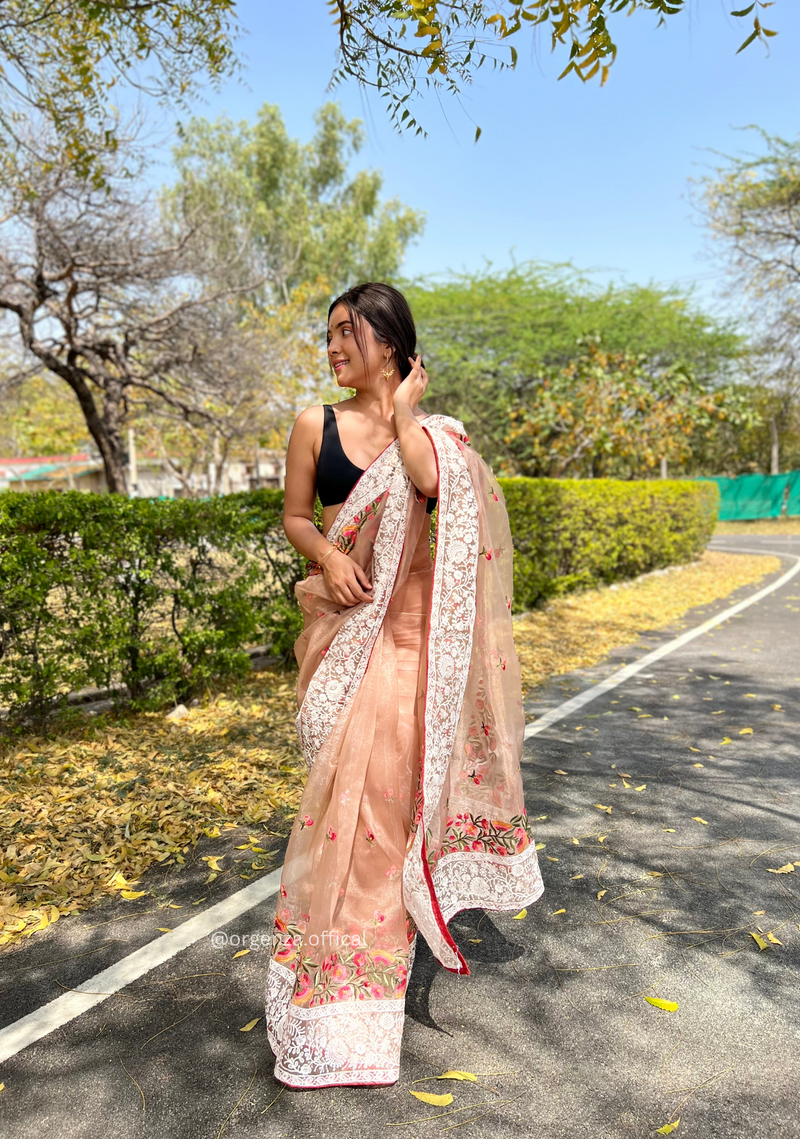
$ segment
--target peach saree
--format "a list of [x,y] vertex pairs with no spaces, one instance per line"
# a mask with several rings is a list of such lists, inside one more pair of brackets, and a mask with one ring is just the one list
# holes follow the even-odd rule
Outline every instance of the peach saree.
[[286,854],[275,917],[265,996],[268,1039],[276,1058],[275,1076],[292,1087],[311,1088],[335,1084],[386,1085],[398,1080],[406,988],[419,931],[443,967],[464,975],[470,971],[446,924],[461,909],[516,910],[537,900],[544,889],[523,799],[520,765],[524,728],[519,669],[512,636],[512,542],[502,492],[487,465],[470,446],[461,422],[434,414],[421,421],[433,445],[439,472],[437,535],[432,559],[425,502],[406,474],[396,439],[360,477],[335,519],[327,537],[363,567],[373,583],[373,601],[344,609],[327,594],[324,576],[312,562],[308,576],[295,587],[306,625],[295,646],[299,667],[297,728],[309,774]]

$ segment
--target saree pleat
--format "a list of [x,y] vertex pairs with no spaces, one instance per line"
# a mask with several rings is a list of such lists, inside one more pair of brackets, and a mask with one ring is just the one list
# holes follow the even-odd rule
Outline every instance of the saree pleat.
[[529,904],[541,894],[542,884],[523,801],[519,764],[524,720],[510,617],[511,549],[503,500],[484,462],[467,447],[463,426],[445,416],[424,421],[436,451],[440,477],[439,522],[435,562],[431,558],[425,500],[411,485],[395,442],[368,468],[340,511],[327,536],[366,570],[373,581],[373,602],[342,610],[328,594],[323,574],[313,565],[296,590],[306,626],[298,641],[298,729],[309,775],[287,850],[276,913],[266,993],[266,1030],[276,1058],[275,1077],[295,1087],[393,1083],[398,1079],[406,987],[419,929],[442,964],[455,972],[469,972],[445,924],[455,911],[475,904],[495,909]]

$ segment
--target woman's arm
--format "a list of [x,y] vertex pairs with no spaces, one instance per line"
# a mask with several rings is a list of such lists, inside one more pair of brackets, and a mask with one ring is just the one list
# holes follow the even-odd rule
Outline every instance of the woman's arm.
[[316,494],[316,471],[315,444],[321,439],[324,413],[321,406],[307,409],[299,414],[294,424],[287,449],[283,525],[286,536],[293,547],[304,557],[321,564],[332,595],[338,603],[348,606],[373,599],[367,591],[373,588],[362,568],[345,554],[338,550],[319,532],[314,523],[314,506]]
[[421,493],[431,498],[438,493],[438,473],[434,451],[429,437],[413,413],[413,409],[420,401],[427,387],[429,377],[422,366],[421,355],[414,359],[408,357],[413,366],[410,373],[397,388],[394,397],[394,410],[395,426],[406,471],[414,484]]

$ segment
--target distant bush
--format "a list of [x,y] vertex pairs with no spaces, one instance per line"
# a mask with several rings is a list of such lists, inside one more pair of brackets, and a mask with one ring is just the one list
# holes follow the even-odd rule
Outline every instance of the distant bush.
[[[0,705],[7,708],[6,722],[45,715],[73,689],[124,685],[135,707],[155,707],[198,691],[209,681],[244,675],[251,663],[245,647],[264,643],[267,653],[292,662],[294,642],[303,627],[293,585],[305,576],[305,562],[288,543],[282,530],[283,491],[265,490],[204,500],[151,501],[68,492],[0,493]],[[715,482],[526,479],[501,479],[514,540],[515,611],[526,609],[551,596],[622,579],[699,556],[713,530],[720,496]]]
[[658,568],[697,559],[712,535],[719,509],[719,494],[715,492],[716,484],[678,480],[546,479],[500,478],[514,541],[514,612],[526,610],[549,597],[633,577]]

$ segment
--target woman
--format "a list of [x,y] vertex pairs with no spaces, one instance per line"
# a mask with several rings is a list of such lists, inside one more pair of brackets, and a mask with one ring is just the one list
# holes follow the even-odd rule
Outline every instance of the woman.
[[[308,576],[295,587],[305,626],[295,646],[299,669],[297,726],[309,775],[283,866],[266,992],[266,1021],[279,1079],[290,1086],[385,1085],[398,1080],[406,985],[419,930],[443,967],[464,975],[470,971],[446,924],[461,908],[517,909],[538,899],[543,887],[523,800],[520,763],[524,726],[519,670],[511,632],[512,544],[502,493],[485,462],[470,448],[462,423],[444,415],[426,415],[418,405],[427,385],[411,313],[403,295],[386,284],[364,283],[344,293],[329,309],[328,357],[338,384],[357,393],[334,406],[307,408],[296,419],[287,453],[284,529],[289,540],[308,560]],[[435,556],[430,551],[430,514],[438,496]],[[322,501],[323,534],[313,524],[316,491]]]

